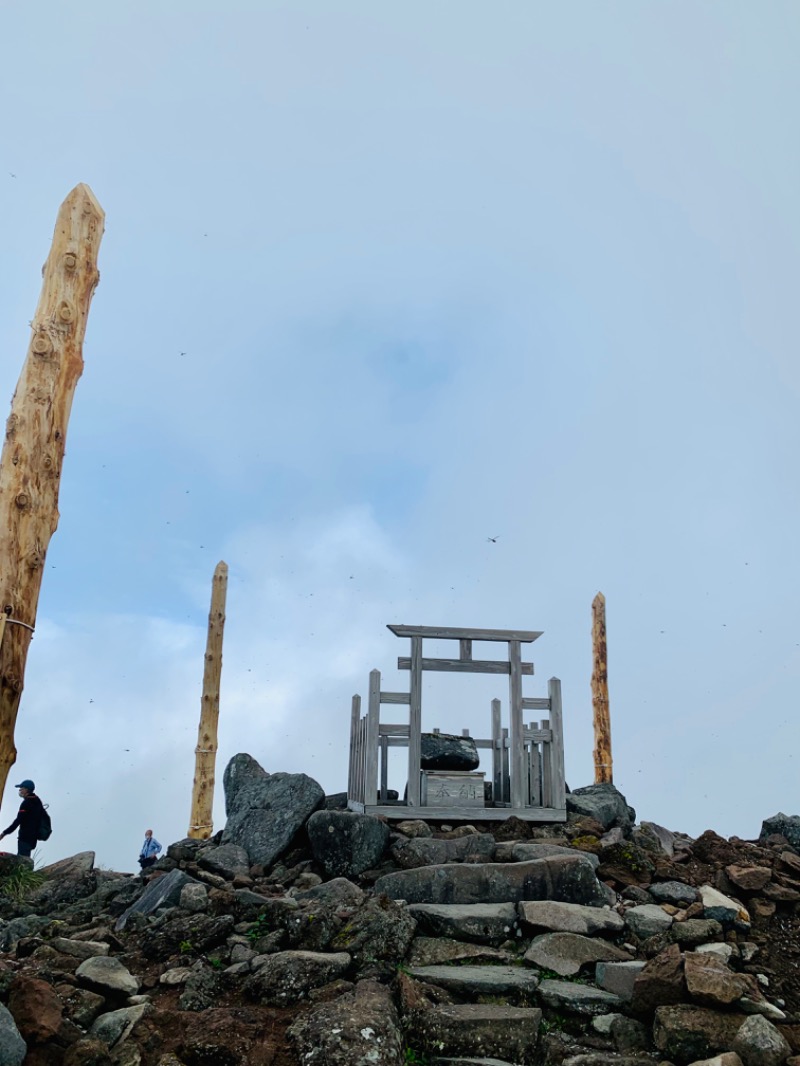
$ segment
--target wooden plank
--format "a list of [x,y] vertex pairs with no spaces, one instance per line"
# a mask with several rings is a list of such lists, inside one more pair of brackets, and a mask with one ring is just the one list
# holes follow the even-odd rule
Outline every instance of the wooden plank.
[[381,692],[380,697],[381,704],[408,705],[410,701],[410,693],[394,692]]
[[492,797],[494,802],[502,801],[502,771],[501,767],[502,751],[501,716],[501,704],[499,699],[492,699],[491,704],[492,758]]
[[380,803],[385,804],[388,798],[388,738],[385,736],[379,736],[380,756],[380,788],[379,799]]
[[[11,405],[0,462],[0,607],[8,617],[0,654],[0,796],[4,791],[9,770],[16,760],[15,725],[23,690],[27,657],[34,629],[47,551],[59,520],[58,504],[69,419],[76,387],[84,367],[82,350],[92,297],[99,280],[97,258],[104,227],[104,213],[88,185],[78,184],[60,205],[51,247],[44,266],[41,294],[31,324],[31,338]],[[127,315],[142,315],[141,303],[128,301]],[[40,169],[49,170],[40,151]],[[14,269],[6,257],[6,274]],[[100,447],[111,448],[110,436]]]
[[409,744],[407,798],[409,805],[418,807],[420,803],[421,733],[422,659],[422,636],[416,635],[411,637],[411,656],[409,660],[410,678],[409,729]]
[[381,723],[379,727],[379,735],[383,736],[409,737],[409,726],[405,724],[385,724]]
[[[542,747],[542,805],[548,807],[552,806],[552,766],[549,749],[552,743],[544,743]],[[550,726],[549,720],[543,720],[541,724],[549,730]]]
[[550,701],[546,698],[529,698],[522,698],[522,706],[524,710],[550,710]]
[[506,804],[510,804],[510,786],[509,763],[509,749],[508,728],[504,727],[501,731],[501,790],[500,801]]
[[538,728],[534,730],[526,726],[523,732],[525,742],[548,743],[552,742],[552,730],[545,730]]
[[553,677],[548,684],[548,689],[550,694],[551,712],[550,724],[553,737],[550,747],[551,759],[551,804],[554,808],[561,809],[566,807],[566,797],[562,701],[560,679]]
[[459,655],[461,660],[466,661],[470,661],[472,658],[472,640],[466,639],[461,639],[459,642]]
[[366,803],[375,803],[378,789],[378,754],[381,674],[379,670],[375,669],[370,672],[369,679],[369,687],[365,763],[365,781],[364,794]]
[[187,836],[194,839],[209,839],[213,831],[213,819],[212,815],[215,783],[215,765],[218,746],[218,724],[220,708],[220,689],[225,612],[228,577],[228,565],[221,560],[216,566],[213,576],[204,665],[200,718],[197,744],[195,750],[195,772],[193,783],[189,825]]
[[434,627],[399,625],[390,624],[386,627],[399,637],[464,640],[495,642],[506,642],[514,640],[524,643],[531,643],[540,637],[543,631],[503,630],[442,627]]
[[591,682],[593,708],[595,783],[613,783],[613,766],[607,668],[606,602],[603,594],[599,591],[592,602],[592,622],[593,668]]
[[402,804],[392,805],[351,805],[350,809],[377,816],[396,821],[410,819],[421,819],[427,821],[467,821],[477,823],[486,821],[499,822],[507,820],[512,814],[520,820],[541,823],[562,823],[566,821],[566,811],[547,808],[525,808],[513,811],[509,808],[466,808],[447,807],[435,808],[418,806],[414,807]]
[[[530,768],[530,806],[539,807],[543,806],[542,802],[541,757],[540,746],[538,742],[531,742],[529,750]],[[537,723],[531,723],[531,733],[534,734],[539,731],[533,728]]]
[[[421,662],[421,669],[425,671],[471,673],[510,674],[510,663],[501,661],[489,661],[473,660],[466,662],[459,659],[424,658]],[[521,671],[522,675],[531,676],[534,672],[534,666],[532,662],[521,662]],[[398,657],[398,670],[410,670],[411,659],[407,657]]]
[[511,745],[510,760],[511,786],[510,800],[512,808],[520,808],[526,805],[526,787],[527,769],[525,763],[523,732],[521,646],[519,641],[509,641],[508,648],[509,652],[510,736]]
[[347,788],[348,800],[354,798],[355,772],[356,736],[360,719],[361,705],[361,698],[359,694],[354,694],[351,701],[350,748],[348,770],[348,784]]

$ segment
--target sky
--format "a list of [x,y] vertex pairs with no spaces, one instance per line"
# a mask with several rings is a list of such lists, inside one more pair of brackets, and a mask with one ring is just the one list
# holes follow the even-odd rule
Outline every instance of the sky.
[[[0,809],[1,829],[16,815],[15,781],[31,776],[53,816],[54,836],[38,850],[41,864],[87,849],[107,868],[133,870],[145,827],[165,845],[187,835],[212,572],[221,558],[230,566],[222,679],[214,829],[224,826],[222,771],[235,752],[248,752],[270,772],[308,772],[330,793],[345,789],[351,697],[378,667],[389,690],[408,683],[395,661],[409,649],[386,624],[541,629],[525,694],[544,696],[549,676],[563,681],[567,781],[573,789],[593,782],[591,599],[606,594],[614,780],[641,817],[680,831],[756,837],[766,816],[799,813],[798,449],[800,445],[798,337],[800,12],[794,2],[503,2],[211,2],[25,3],[0,3],[0,223],[0,404],[10,402],[25,354],[58,205],[79,181],[90,185],[107,217],[62,477],[59,527],[50,544],[16,732],[17,756]],[[490,698],[508,699],[504,678],[425,675],[422,726],[488,736]],[[399,753],[389,783],[405,785]]]

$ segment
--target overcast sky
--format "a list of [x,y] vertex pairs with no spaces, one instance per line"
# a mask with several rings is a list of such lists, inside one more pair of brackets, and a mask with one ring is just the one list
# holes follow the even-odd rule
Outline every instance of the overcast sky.
[[[269,771],[306,771],[331,792],[345,788],[351,698],[377,666],[392,690],[408,683],[395,661],[408,650],[386,623],[542,629],[526,694],[545,695],[548,676],[563,679],[568,784],[592,783],[590,601],[606,593],[615,781],[642,817],[681,831],[756,836],[764,816],[799,812],[800,737],[798,260],[800,16],[796,3],[407,2],[39,2],[0,6],[0,210],[4,253],[0,270],[0,403],[9,404],[24,357],[58,205],[77,182],[88,182],[108,216],[62,476],[60,525],[51,542],[17,730],[18,755],[0,810],[2,829],[16,814],[15,781],[33,776],[55,822],[41,862],[91,848],[103,865],[132,870],[145,827],[166,844],[187,834],[211,576],[218,559],[230,564],[215,828],[224,825],[221,773],[232,754],[247,750]],[[424,726],[488,735],[490,697],[508,698],[504,680],[427,675],[423,698]]]

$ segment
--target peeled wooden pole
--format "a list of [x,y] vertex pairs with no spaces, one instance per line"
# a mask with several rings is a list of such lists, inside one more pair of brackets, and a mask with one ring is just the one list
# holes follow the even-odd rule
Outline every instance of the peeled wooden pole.
[[607,656],[605,598],[602,593],[598,593],[592,603],[593,670],[591,681],[593,702],[595,783],[613,783],[613,768],[607,672]]
[[14,730],[23,688],[27,655],[35,623],[46,552],[59,520],[58,495],[67,431],[74,391],[83,369],[82,346],[92,297],[99,279],[97,258],[104,227],[105,214],[87,184],[78,184],[61,205],[57,218],[51,249],[43,269],[43,286],[33,321],[31,341],[12,402],[0,463],[0,609],[4,613],[0,638],[0,796],[4,790],[10,768],[16,760]]
[[212,814],[215,779],[215,764],[218,741],[217,735],[219,712],[222,653],[228,573],[228,567],[224,561],[220,561],[214,572],[209,616],[198,741],[195,751],[195,774],[193,784],[192,802],[188,834],[190,838],[207,839],[211,836],[213,828]]

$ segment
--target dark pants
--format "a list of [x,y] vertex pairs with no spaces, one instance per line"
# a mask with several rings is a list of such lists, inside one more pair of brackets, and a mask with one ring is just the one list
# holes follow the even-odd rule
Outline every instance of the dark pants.
[[140,858],[139,863],[143,870],[154,865],[158,859],[156,855],[145,858]]
[[30,857],[32,852],[36,847],[36,841],[27,841],[19,837],[18,840],[18,850],[17,854],[20,856]]

